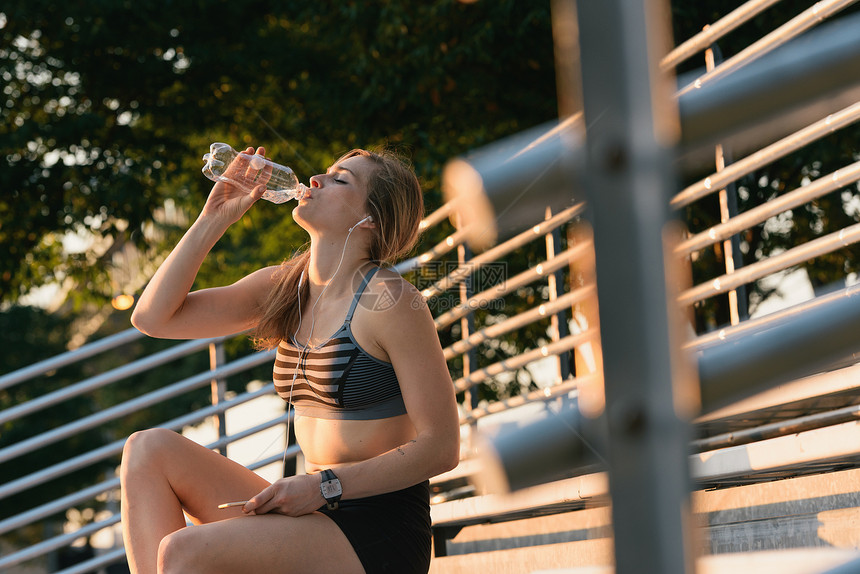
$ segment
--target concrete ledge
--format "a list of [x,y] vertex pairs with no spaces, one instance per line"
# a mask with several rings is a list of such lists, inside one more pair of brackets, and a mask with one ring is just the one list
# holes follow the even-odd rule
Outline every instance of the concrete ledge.
[[607,503],[603,499],[608,491],[608,479],[606,473],[596,473],[540,485],[508,494],[490,494],[431,505],[431,515],[433,526],[438,527],[450,525],[469,525],[507,518],[512,519],[541,515],[541,508],[571,509],[584,508],[588,501]]
[[[725,555],[742,552],[791,551],[798,549],[819,549],[836,548],[851,551],[860,550],[860,468],[843,471],[729,488],[694,492],[691,497],[696,545],[702,555]],[[557,489],[569,488],[568,497],[577,493],[582,498],[584,483],[571,479],[542,489],[529,489],[516,498],[498,497],[495,503],[485,497],[456,502],[463,504],[440,505],[434,517],[444,523],[438,511],[447,509],[452,524],[457,524],[457,511],[465,512],[467,504],[474,513],[469,518],[481,521],[438,537],[434,543],[447,545],[441,550],[451,556],[470,554],[483,555],[501,550],[521,550],[530,547],[577,543],[576,555],[590,552],[599,539],[611,543],[612,531],[610,501],[598,491],[590,498],[570,502],[580,506],[571,511],[547,505],[559,500]],[[483,514],[507,510],[508,516]],[[579,562],[562,564],[566,566],[582,566]]]

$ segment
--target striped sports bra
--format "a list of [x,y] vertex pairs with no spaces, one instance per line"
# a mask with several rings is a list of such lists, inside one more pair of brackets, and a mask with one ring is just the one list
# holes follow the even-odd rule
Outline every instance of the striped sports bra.
[[338,331],[320,345],[305,349],[295,341],[281,340],[277,350],[273,374],[276,392],[285,400],[291,401],[298,416],[345,420],[371,420],[387,418],[405,414],[406,410],[396,375],[392,364],[371,356],[355,341],[350,324],[357,305],[369,281],[379,268],[374,266],[365,276],[354,297],[343,324]]

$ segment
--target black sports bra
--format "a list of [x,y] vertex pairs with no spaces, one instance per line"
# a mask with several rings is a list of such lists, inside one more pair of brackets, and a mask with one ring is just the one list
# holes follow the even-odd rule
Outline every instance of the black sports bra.
[[369,281],[379,268],[374,266],[365,276],[354,297],[343,324],[338,331],[321,345],[305,349],[295,341],[281,340],[277,350],[273,376],[276,390],[281,397],[292,402],[298,415],[329,419],[352,420],[376,420],[406,414],[399,383],[392,364],[371,356],[355,341],[350,325],[355,309]]

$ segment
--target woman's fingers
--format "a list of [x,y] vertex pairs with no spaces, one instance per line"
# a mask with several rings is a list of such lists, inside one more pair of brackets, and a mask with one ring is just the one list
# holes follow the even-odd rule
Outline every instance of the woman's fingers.
[[255,187],[251,193],[251,197],[255,203],[259,199],[260,199],[267,189],[265,184],[263,184]]
[[265,148],[261,146],[254,152],[253,148],[248,148],[245,153],[248,161],[245,165],[244,177],[249,187],[252,186],[267,183],[271,176],[272,170],[271,163],[265,159]]
[[277,513],[293,516],[298,516],[312,512],[317,509],[319,505],[305,493],[300,480],[293,476],[291,480],[280,479],[253,497],[245,507],[247,514],[254,514]]
[[269,486],[253,497],[243,506],[243,511],[247,514],[260,514],[264,513],[261,509],[262,505],[268,501],[271,497],[270,491],[273,487]]

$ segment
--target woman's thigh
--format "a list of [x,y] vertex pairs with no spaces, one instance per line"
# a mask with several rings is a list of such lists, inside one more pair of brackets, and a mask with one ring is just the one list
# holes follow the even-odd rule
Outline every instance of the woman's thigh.
[[131,479],[137,478],[136,483],[140,495],[145,496],[147,484],[155,484],[160,480],[165,480],[178,499],[183,509],[195,523],[205,523],[243,515],[241,508],[217,509],[218,504],[249,499],[269,485],[268,481],[241,465],[172,431],[164,429],[151,429],[136,434],[129,438],[123,456],[123,473]]
[[292,517],[274,514],[247,516],[185,528],[169,535],[162,542],[159,554],[159,571],[168,574],[179,572],[185,574],[200,573],[243,573],[247,572],[314,573],[362,574],[364,570],[357,556],[343,533],[330,519],[318,512],[304,516]]

